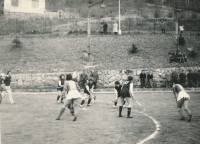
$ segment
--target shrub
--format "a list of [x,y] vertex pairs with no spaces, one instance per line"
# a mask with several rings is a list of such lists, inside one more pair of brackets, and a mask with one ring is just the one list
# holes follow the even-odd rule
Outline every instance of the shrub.
[[138,49],[134,43],[132,43],[132,47],[131,48],[130,53],[137,53],[137,49]]
[[20,45],[21,44],[23,43],[17,38],[16,38],[12,41],[13,45],[14,43],[16,47]]

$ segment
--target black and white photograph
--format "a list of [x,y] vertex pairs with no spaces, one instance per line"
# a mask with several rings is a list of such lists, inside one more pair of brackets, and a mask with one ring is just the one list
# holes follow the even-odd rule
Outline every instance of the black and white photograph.
[[200,144],[200,0],[0,0],[0,144]]

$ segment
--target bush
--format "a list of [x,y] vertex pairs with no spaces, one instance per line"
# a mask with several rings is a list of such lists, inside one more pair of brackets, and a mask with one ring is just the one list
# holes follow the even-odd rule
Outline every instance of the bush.
[[138,48],[136,46],[133,42],[132,44],[132,46],[130,52],[131,53],[137,53]]
[[179,37],[179,44],[180,46],[184,46],[185,45],[185,41],[184,37]]
[[14,46],[20,46],[18,45],[22,44],[20,40],[17,38],[16,38],[11,42],[14,44],[16,45]]

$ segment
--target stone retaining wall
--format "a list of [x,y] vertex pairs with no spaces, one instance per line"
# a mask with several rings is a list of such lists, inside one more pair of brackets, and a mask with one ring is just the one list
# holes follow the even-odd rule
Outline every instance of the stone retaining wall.
[[[12,89],[56,89],[58,82],[60,73],[38,73],[36,74],[13,74],[12,77],[12,81],[11,85]],[[129,75],[133,76],[134,78],[134,83],[135,87],[139,87],[140,86],[139,75],[143,69],[145,69],[147,73],[150,69],[141,68],[141,69],[121,70],[98,70],[99,76],[98,87],[101,88],[110,88],[114,86],[114,82],[117,80],[121,82],[124,80],[126,80]],[[157,85],[157,87],[164,87],[165,85],[165,81],[157,74],[161,73],[163,75],[166,70],[174,71],[175,69],[180,72],[183,68],[185,71],[187,75],[189,69],[195,70],[200,68],[199,66],[196,67],[189,67],[169,68],[165,68],[151,69],[153,71],[154,79]],[[67,74],[66,72],[62,74]],[[67,73],[71,73],[73,72],[69,72]]]

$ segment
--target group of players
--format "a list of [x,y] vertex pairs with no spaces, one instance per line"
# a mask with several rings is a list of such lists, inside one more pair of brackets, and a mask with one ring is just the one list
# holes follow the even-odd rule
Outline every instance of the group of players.
[[[77,81],[76,79],[72,79],[72,75],[71,74],[67,74],[66,77],[66,81],[65,79],[65,75],[61,74],[63,75],[60,75],[60,79],[58,83],[57,89],[58,93],[57,99],[57,103],[59,103],[59,99],[61,98],[61,103],[64,103],[63,107],[62,107],[58,117],[57,116],[56,120],[60,120],[60,118],[65,110],[66,107],[69,108],[71,113],[74,117],[73,121],[76,121],[78,112],[78,106],[83,107],[84,102],[85,104],[86,99],[88,99],[87,107],[91,105],[91,101],[96,99],[96,96],[93,95],[94,81],[94,79],[93,78],[89,78],[84,85],[84,95],[83,97],[80,93],[80,88],[76,81]],[[81,100],[81,101],[80,105],[78,104],[80,98]],[[65,99],[65,102],[62,101]]]
[[[87,107],[91,105],[91,101],[96,99],[96,95],[95,97],[93,93],[94,84],[94,80],[93,78],[89,78],[86,82],[84,86],[84,95],[83,97],[80,93],[80,88],[77,83],[76,79],[72,79],[72,75],[67,73],[66,77],[64,74],[60,75],[60,81],[59,79],[57,90],[58,90],[57,103],[59,103],[59,99],[61,98],[61,103],[64,103],[56,120],[60,120],[61,117],[66,107],[69,108],[71,113],[74,117],[73,121],[76,121],[78,112],[78,106],[83,107],[84,102],[85,103],[86,99],[88,99]],[[117,104],[118,99],[120,101],[119,108],[119,117],[122,117],[123,104],[124,105],[126,101],[128,105],[127,108],[127,118],[132,118],[132,116],[130,116],[131,112],[131,100],[135,99],[133,91],[133,78],[132,76],[128,76],[127,80],[121,85],[117,80],[115,83],[115,96],[116,98],[114,102],[114,108]],[[181,120],[185,120],[185,118],[183,114],[182,107],[183,107],[186,112],[188,116],[188,122],[190,122],[192,118],[192,114],[188,106],[190,97],[185,91],[183,87],[179,84],[174,83],[172,88],[177,104],[178,111],[181,117],[180,121]],[[9,71],[8,70],[7,75],[0,75],[0,104],[2,100],[2,92],[5,91],[8,93],[9,99],[11,104],[14,104],[10,87],[11,77],[11,72]],[[79,99],[81,99],[81,103],[79,103]],[[63,102],[64,98],[66,100]]]
[[[59,94],[57,98],[57,103],[62,96],[61,101],[62,102],[65,96],[66,99],[62,108],[61,109],[59,114],[56,120],[60,120],[61,117],[67,106],[69,108],[71,113],[74,117],[73,121],[76,121],[78,112],[78,106],[82,107],[86,99],[88,99],[87,107],[88,105],[89,107],[92,99],[96,99],[96,96],[93,95],[93,78],[89,78],[85,84],[84,89],[84,95],[83,97],[80,93],[80,89],[77,83],[76,84],[76,80],[72,80],[72,75],[70,74],[66,75],[66,82],[65,80],[65,76],[63,75],[60,76],[60,79],[57,90],[58,90]],[[115,95],[114,108],[117,104],[118,100],[120,101],[119,108],[119,117],[122,117],[122,111],[125,103],[126,101],[128,105],[127,108],[127,118],[134,118],[130,115],[131,113],[131,101],[135,99],[133,91],[133,78],[132,76],[128,76],[127,80],[121,85],[119,81],[115,81]],[[179,84],[174,83],[172,88],[177,104],[178,111],[181,117],[180,121],[181,120],[185,120],[185,118],[183,114],[182,108],[182,106],[188,115],[188,122],[190,122],[192,118],[192,114],[188,106],[190,97],[185,91],[183,87]],[[82,100],[80,105],[79,106],[78,99]]]

